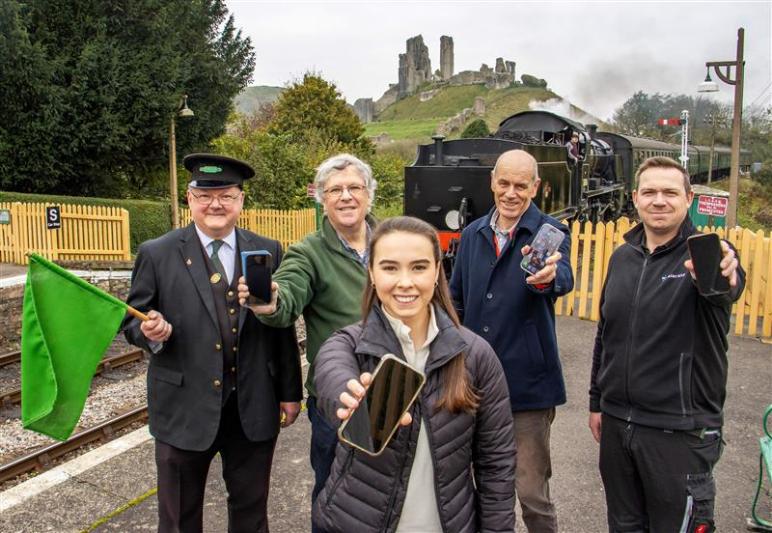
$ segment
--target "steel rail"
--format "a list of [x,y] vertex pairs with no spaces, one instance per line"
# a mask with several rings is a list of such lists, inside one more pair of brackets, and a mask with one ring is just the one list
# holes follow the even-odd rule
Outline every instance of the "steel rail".
[[[100,362],[96,370],[94,375],[98,375],[107,370],[110,370],[141,360],[144,353],[142,349],[135,349],[121,354],[107,357]],[[0,406],[19,404],[21,401],[21,389],[15,389],[4,392],[0,392]]]
[[110,440],[117,431],[137,422],[144,422],[147,418],[147,406],[143,405],[123,414],[105,421],[91,428],[81,431],[63,442],[52,444],[0,466],[0,483],[4,482],[34,470],[44,470],[50,465],[52,461],[95,441],[102,440]]
[[20,350],[19,351],[11,352],[0,355],[0,367],[3,367],[12,364],[20,362],[21,354]]
[[[49,467],[53,461],[92,442],[100,440],[110,440],[116,432],[134,423],[146,421],[148,415],[146,404],[123,414],[107,420],[91,428],[82,431],[72,436],[66,441],[52,444],[6,463],[0,466],[0,484],[24,474],[36,470],[42,471]],[[143,353],[142,349],[130,352],[109,358],[109,362],[114,369],[116,361],[121,360],[118,366],[140,359]],[[299,348],[303,351],[305,350],[306,338],[302,336],[298,341]],[[108,360],[104,360],[100,365],[100,369],[104,369]],[[132,355],[135,359],[130,359]]]

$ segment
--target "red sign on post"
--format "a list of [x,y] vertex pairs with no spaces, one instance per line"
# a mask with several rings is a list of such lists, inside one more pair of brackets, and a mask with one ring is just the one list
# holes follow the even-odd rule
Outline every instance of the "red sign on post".
[[723,217],[726,216],[729,198],[725,197],[701,195],[698,200],[697,213],[712,216],[719,216]]

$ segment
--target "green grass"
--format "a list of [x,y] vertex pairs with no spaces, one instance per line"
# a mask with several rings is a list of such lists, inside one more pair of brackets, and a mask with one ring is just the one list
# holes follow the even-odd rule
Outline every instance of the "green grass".
[[397,102],[386,108],[379,116],[380,121],[398,121],[408,119],[424,119],[449,118],[455,115],[466,107],[472,107],[475,97],[487,95],[490,91],[482,85],[471,85],[469,86],[452,86],[443,88],[429,100],[421,103],[419,94],[413,95]]
[[443,118],[428,118],[430,119],[402,120],[394,120],[369,123],[365,125],[365,136],[375,136],[386,132],[393,140],[410,139],[418,139],[424,142],[431,142],[431,136],[435,131],[437,126],[446,119]]
[[486,107],[485,120],[491,132],[495,132],[502,120],[516,113],[529,110],[529,104],[532,100],[545,101],[554,98],[559,98],[559,96],[548,90],[540,88],[520,87],[514,87],[495,91],[491,91],[486,99]]
[[[408,139],[423,143],[429,142],[438,125],[466,108],[473,106],[475,97],[482,97],[486,104],[485,121],[492,132],[496,131],[500,122],[511,115],[529,109],[529,103],[534,100],[543,101],[559,97],[554,93],[543,88],[515,87],[498,90],[491,90],[482,85],[470,85],[472,86],[444,87],[430,100],[421,102],[418,94],[403,99],[385,109],[381,114],[378,121],[365,125],[365,135],[374,136],[385,132],[394,140]],[[458,137],[461,131],[451,134],[450,138]]]

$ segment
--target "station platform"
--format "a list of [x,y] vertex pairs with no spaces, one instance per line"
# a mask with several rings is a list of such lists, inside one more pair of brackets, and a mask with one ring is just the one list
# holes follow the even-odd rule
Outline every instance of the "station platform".
[[[157,528],[153,442],[145,429],[140,429],[75,460],[44,473],[0,494],[0,532],[50,532],[64,533],[80,531],[117,532],[153,531]],[[551,492],[557,509],[560,532],[576,533],[607,532],[605,501],[597,464],[598,448],[588,429],[587,393],[596,323],[577,319],[558,317],[557,329],[568,395],[568,403],[558,408],[552,431],[552,477]],[[759,441],[763,410],[772,400],[772,349],[755,339],[730,336],[730,370],[724,432],[726,447],[715,471],[717,482],[716,519],[718,531],[725,533],[744,533],[758,474]],[[298,533],[310,531],[310,496],[313,476],[308,460],[310,424],[304,411],[296,423],[280,435],[275,455],[269,503],[269,524],[272,533]],[[227,508],[218,459],[211,468],[204,512],[204,531],[214,533],[227,531]],[[768,517],[772,512],[772,501],[768,497],[759,510]],[[519,520],[517,531],[526,531]]]

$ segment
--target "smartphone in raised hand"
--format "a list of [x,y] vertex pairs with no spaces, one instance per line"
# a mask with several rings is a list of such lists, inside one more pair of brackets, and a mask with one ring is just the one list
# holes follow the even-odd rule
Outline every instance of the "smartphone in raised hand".
[[687,246],[692,263],[698,292],[704,296],[709,296],[729,293],[730,288],[729,279],[722,275],[720,265],[723,256],[719,236],[713,233],[691,235],[687,240]]
[[550,224],[544,224],[539,229],[535,237],[530,245],[531,251],[524,256],[521,262],[521,268],[529,274],[534,275],[546,266],[546,260],[556,253],[565,236],[563,232]]
[[359,405],[341,425],[338,431],[339,440],[374,457],[382,453],[397,430],[403,414],[408,411],[416,399],[425,382],[425,376],[407,363],[392,354],[385,354],[373,373],[371,382]]
[[271,286],[273,265],[272,260],[272,255],[267,250],[258,250],[256,251],[245,251],[241,253],[242,265],[242,272],[246,280],[250,295],[255,299],[256,303],[263,304],[271,303]]

